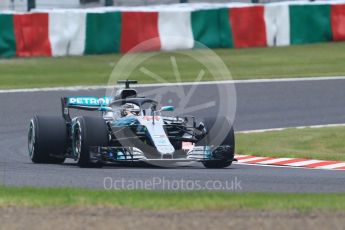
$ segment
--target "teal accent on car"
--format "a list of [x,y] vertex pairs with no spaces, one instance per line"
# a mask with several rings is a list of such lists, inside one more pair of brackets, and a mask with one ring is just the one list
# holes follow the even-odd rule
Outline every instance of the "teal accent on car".
[[212,157],[212,150],[210,146],[206,145],[205,147],[204,145],[204,149],[205,159],[211,159]]
[[140,124],[136,117],[137,116],[131,115],[133,116],[124,117],[117,120],[112,123],[113,126],[121,126],[119,127],[133,125],[138,125]]
[[99,111],[105,112],[112,111],[112,108],[110,107],[104,106],[100,106],[102,107],[98,108],[98,112]]
[[90,97],[79,96],[75,97],[67,97],[67,105],[82,106],[108,106],[110,103],[112,99],[111,97],[100,97],[102,98],[94,97]]
[[163,106],[162,108],[161,106],[161,111],[174,111],[174,106]]

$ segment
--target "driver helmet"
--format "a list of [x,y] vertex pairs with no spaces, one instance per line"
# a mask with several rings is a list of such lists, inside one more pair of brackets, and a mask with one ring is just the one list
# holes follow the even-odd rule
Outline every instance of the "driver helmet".
[[127,103],[122,106],[122,110],[121,112],[123,117],[125,116],[136,115],[134,116],[139,116],[140,112],[140,107],[138,105],[131,103]]

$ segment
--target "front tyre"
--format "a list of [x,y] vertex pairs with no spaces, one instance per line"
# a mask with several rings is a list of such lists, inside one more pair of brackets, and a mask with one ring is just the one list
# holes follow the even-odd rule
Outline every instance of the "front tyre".
[[210,146],[212,150],[212,154],[211,159],[203,162],[203,165],[207,168],[223,168],[227,167],[231,165],[234,159],[235,145],[235,139],[234,130],[230,120],[226,117],[221,116],[217,117],[212,117],[206,118],[202,121],[206,130],[206,134],[204,137],[197,145]]
[[65,160],[65,154],[67,143],[67,129],[65,121],[62,117],[56,116],[36,116],[30,121],[28,136],[28,146],[29,156],[32,162],[35,163],[62,164]]
[[108,129],[107,125],[105,121],[102,117],[90,117],[85,116],[77,118],[77,119],[73,126],[73,135],[72,144],[73,152],[77,160],[77,164],[81,167],[93,168],[96,167],[102,167],[103,163],[100,159],[96,159],[92,157],[90,151],[90,147],[103,146],[108,146]]
[[221,168],[225,168],[231,165],[232,163],[231,161],[229,162],[218,160],[214,160],[216,161],[209,161],[203,162],[204,167],[206,168],[217,169]]

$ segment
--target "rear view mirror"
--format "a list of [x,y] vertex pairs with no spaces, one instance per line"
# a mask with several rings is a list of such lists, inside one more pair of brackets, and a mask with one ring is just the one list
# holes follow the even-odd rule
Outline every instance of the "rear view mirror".
[[162,106],[161,109],[161,111],[174,111],[174,106]]

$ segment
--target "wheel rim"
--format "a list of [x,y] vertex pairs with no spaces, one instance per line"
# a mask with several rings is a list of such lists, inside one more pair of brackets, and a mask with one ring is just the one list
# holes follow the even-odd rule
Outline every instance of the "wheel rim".
[[82,145],[81,127],[79,122],[78,121],[75,127],[74,138],[74,153],[77,160],[79,161]]
[[34,122],[35,121],[31,120],[30,123],[28,135],[28,145],[29,155],[31,159],[33,158],[35,149],[35,129]]

